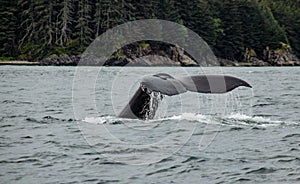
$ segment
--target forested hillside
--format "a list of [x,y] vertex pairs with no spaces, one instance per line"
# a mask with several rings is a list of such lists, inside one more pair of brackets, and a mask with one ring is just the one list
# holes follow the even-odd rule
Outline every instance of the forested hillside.
[[54,54],[80,55],[93,40],[108,29],[128,21],[153,18],[168,20],[183,24],[197,33],[209,44],[218,57],[240,61],[241,56],[250,50],[260,56],[266,47],[273,49],[279,49],[290,46],[296,55],[300,57],[300,0],[185,0],[18,0],[14,1],[0,0],[0,54],[1,58],[28,60],[32,61],[41,59]]

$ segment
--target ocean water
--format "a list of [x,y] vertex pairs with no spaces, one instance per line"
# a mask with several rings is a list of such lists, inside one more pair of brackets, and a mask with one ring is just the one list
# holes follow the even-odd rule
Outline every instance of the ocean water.
[[[165,183],[300,183],[300,117],[299,113],[300,101],[300,67],[228,68],[213,67],[203,68],[180,68],[158,67],[149,68],[137,67],[120,68],[116,67],[37,67],[29,66],[0,66],[0,183]],[[249,82],[253,87],[252,89],[240,87],[230,93],[217,95],[186,93],[176,96],[164,98],[154,120],[143,121],[118,118],[117,115],[137,88],[142,76],[163,72],[175,75],[210,74],[227,74],[236,76]]]

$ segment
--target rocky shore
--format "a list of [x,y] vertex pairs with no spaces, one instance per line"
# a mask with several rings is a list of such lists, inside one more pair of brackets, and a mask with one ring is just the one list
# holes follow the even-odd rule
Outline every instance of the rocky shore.
[[219,62],[221,66],[300,66],[300,59],[295,56],[289,46],[284,45],[281,49],[271,50],[268,47],[265,49],[260,57],[252,50],[251,49],[246,52],[241,62],[223,59],[219,59]]
[[99,58],[94,56],[87,56],[83,57],[79,56],[71,56],[64,54],[59,56],[54,54],[38,62],[16,61],[0,61],[0,65],[31,65],[54,66],[75,66],[79,65],[84,66],[186,66],[250,66],[248,67],[257,66],[300,66],[300,61],[292,52],[291,48],[287,46],[276,50],[271,50],[267,47],[260,56],[257,56],[255,52],[251,49],[247,50],[241,59],[241,61],[235,61],[226,59],[204,58],[203,63],[199,63],[191,57],[180,47],[163,44],[157,44],[151,45],[147,43],[139,43],[125,46],[114,53],[108,60]]
[[216,62],[213,58],[203,59],[209,62],[199,63],[191,57],[182,49],[176,46],[170,46],[162,45],[155,48],[145,45],[142,47],[135,45],[130,45],[123,48],[112,55],[112,57],[107,60],[102,60],[92,56],[84,57],[76,56],[60,55],[62,56],[52,55],[40,61],[40,65],[69,66],[75,66],[79,65],[88,66],[250,66],[248,67],[256,66],[300,66],[300,61],[292,52],[290,48],[280,49],[274,50],[270,50],[266,48],[261,56],[257,56],[253,51],[246,52],[244,56],[241,61],[237,61],[219,58],[218,58]]

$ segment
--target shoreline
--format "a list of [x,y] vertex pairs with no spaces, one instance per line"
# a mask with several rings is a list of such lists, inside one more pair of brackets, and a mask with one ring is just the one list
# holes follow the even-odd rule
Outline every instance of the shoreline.
[[40,66],[41,64],[40,62],[36,62],[22,61],[0,61],[0,65],[10,65],[25,66]]
[[[287,64],[285,63],[281,65],[269,65],[271,64],[263,65],[259,65],[254,63],[240,62],[235,62],[231,61],[230,63],[226,63],[220,62],[219,64],[221,65],[209,66],[200,66],[203,67],[217,67],[215,66],[222,67],[299,67],[300,65],[295,63],[291,64],[289,63]],[[41,62],[20,61],[19,61],[0,61],[0,66],[3,65],[23,66],[78,66],[74,64],[73,65],[63,64],[54,63],[56,64],[50,64],[46,65]],[[189,66],[171,65],[154,65],[149,67],[161,67],[165,66],[176,67],[199,67],[200,65]],[[101,66],[109,67],[119,67],[116,65],[103,65]],[[146,66],[136,65],[131,65],[128,67],[144,67]],[[89,64],[85,65],[79,65],[82,66],[99,66],[101,65],[92,65]],[[126,66],[125,64],[124,66],[120,66],[122,67]]]
[[87,54],[89,55],[81,54],[77,55],[59,54],[53,54],[38,60],[29,61],[24,59],[18,60],[19,59],[9,61],[9,59],[0,62],[0,65],[8,65],[53,66],[127,66],[174,66],[187,67],[202,66],[247,67],[290,66],[300,66],[300,59],[294,55],[292,51],[289,47],[275,50],[266,49],[262,56],[256,56],[255,51],[251,52],[246,52],[240,59],[236,60],[233,58],[229,59],[217,57],[216,56],[212,57],[204,55],[196,60],[191,56],[181,47],[163,44],[158,45],[154,43],[154,45],[147,44],[146,46],[136,45],[129,45],[122,48],[117,51],[109,57],[106,57],[101,55]]

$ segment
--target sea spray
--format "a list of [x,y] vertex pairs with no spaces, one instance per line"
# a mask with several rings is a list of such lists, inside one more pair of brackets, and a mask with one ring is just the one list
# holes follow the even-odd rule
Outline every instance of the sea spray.
[[162,100],[163,98],[163,97],[160,92],[158,92],[152,91],[151,93],[150,91],[149,97],[150,95],[150,99],[149,104],[145,104],[147,105],[144,107],[149,106],[149,108],[144,108],[148,110],[146,110],[145,118],[146,120],[151,119],[153,119],[158,108],[158,106]]

